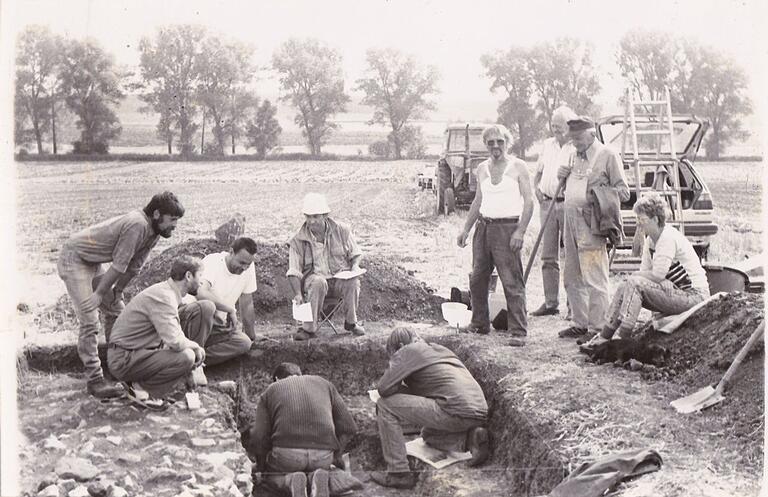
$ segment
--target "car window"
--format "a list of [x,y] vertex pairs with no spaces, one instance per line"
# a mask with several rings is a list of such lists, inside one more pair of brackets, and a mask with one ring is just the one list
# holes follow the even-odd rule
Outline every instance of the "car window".
[[[463,130],[452,130],[449,132],[448,149],[449,152],[461,152],[465,151],[466,132]],[[482,130],[470,130],[470,152],[486,152],[487,150],[482,138]]]
[[[637,135],[639,154],[670,154],[669,141],[666,135]],[[689,123],[675,122],[673,128],[675,140],[675,154],[682,154],[689,145],[700,125],[694,122]],[[624,134],[622,121],[605,123],[600,125],[600,132],[604,143],[609,144],[617,150],[621,149]],[[637,122],[637,131],[657,129],[658,125],[654,122]],[[632,145],[628,141],[632,138],[627,131],[627,142],[625,150],[632,150]]]

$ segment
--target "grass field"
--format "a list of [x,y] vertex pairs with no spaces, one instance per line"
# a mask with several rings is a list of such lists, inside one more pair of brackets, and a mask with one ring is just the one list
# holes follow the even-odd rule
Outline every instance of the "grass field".
[[[315,162],[81,163],[17,163],[17,239],[20,269],[26,274],[55,277],[55,263],[60,245],[73,232],[104,219],[144,205],[152,194],[163,189],[170,189],[179,195],[188,210],[172,239],[159,241],[157,252],[183,239],[208,236],[234,212],[246,215],[249,235],[266,242],[285,243],[302,221],[300,206],[302,196],[308,191],[321,191],[328,194],[335,217],[350,224],[366,252],[392,256],[444,295],[451,286],[465,286],[472,258],[469,249],[458,249],[454,240],[465,219],[464,211],[447,218],[434,215],[434,195],[416,188],[415,177],[422,167],[422,161],[395,161],[391,162]],[[702,163],[699,168],[713,194],[716,220],[721,229],[711,242],[710,261],[735,262],[763,250],[762,169],[758,163]],[[541,290],[536,264],[528,286],[529,298],[537,305]],[[523,256],[526,261],[537,232],[539,215],[536,210],[528,232]]]

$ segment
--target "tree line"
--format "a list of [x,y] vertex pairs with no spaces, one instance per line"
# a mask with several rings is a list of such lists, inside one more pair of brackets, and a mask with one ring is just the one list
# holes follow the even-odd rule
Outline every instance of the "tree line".
[[[77,40],[60,36],[41,26],[29,26],[19,35],[16,54],[15,137],[17,144],[35,142],[38,153],[45,153],[43,142],[51,141],[54,155],[57,151],[57,126],[64,112],[73,116],[80,136],[73,144],[73,153],[107,153],[110,142],[118,137],[122,129],[114,110],[127,92],[136,93],[145,106],[141,110],[157,115],[156,134],[166,144],[168,154],[235,154],[237,143],[246,143],[261,159],[277,145],[281,131],[273,102],[260,99],[255,90],[258,72],[266,70],[253,65],[253,46],[207,32],[203,26],[173,25],[158,28],[153,36],[143,38],[139,44],[140,62],[136,71],[117,67],[111,55],[92,39]],[[615,58],[621,77],[642,99],[658,99],[667,86],[672,92],[674,113],[693,113],[710,121],[712,130],[705,145],[708,158],[718,158],[726,145],[746,135],[741,118],[751,113],[745,72],[728,55],[679,35],[636,29],[622,36]],[[496,119],[515,134],[514,152],[522,157],[534,142],[547,134],[554,109],[567,104],[578,112],[598,117],[599,109],[594,102],[602,87],[592,57],[594,48],[583,40],[565,37],[528,47],[514,46],[503,52],[482,55],[480,61],[490,82],[490,91],[500,96]],[[420,128],[409,124],[436,109],[433,98],[439,93],[439,74],[436,67],[418,62],[413,56],[391,48],[373,48],[366,51],[366,71],[353,88],[364,95],[360,103],[374,108],[369,124],[379,123],[391,129],[385,141],[370,145],[372,153],[398,158],[419,156],[425,152]],[[279,100],[296,109],[295,120],[312,155],[319,155],[337,126],[332,117],[345,111],[351,99],[345,88],[341,52],[318,40],[291,38],[272,53],[271,67],[278,75],[282,94]]]

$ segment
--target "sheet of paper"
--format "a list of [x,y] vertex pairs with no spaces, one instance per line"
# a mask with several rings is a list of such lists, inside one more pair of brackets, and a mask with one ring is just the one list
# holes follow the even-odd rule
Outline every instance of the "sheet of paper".
[[292,314],[294,319],[298,321],[307,322],[313,321],[312,309],[310,303],[305,303],[297,306],[294,302],[292,309]]
[[380,395],[377,389],[373,389],[368,391],[369,398],[370,398],[372,402],[376,403],[380,397]]
[[445,452],[427,445],[421,437],[406,443],[406,451],[408,455],[418,458],[436,469],[440,469],[455,463],[471,459],[471,452]]
[[349,270],[345,271],[341,271],[332,276],[334,278],[341,279],[345,279],[343,280],[354,278],[366,273],[368,270],[361,268],[355,271]]

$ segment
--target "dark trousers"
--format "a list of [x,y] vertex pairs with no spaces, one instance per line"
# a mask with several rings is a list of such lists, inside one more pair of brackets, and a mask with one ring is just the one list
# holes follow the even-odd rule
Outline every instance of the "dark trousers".
[[478,218],[473,239],[473,268],[470,280],[470,290],[472,309],[472,326],[484,329],[490,328],[488,296],[491,275],[495,265],[504,291],[507,307],[508,331],[521,336],[527,334],[526,300],[522,261],[520,251],[513,252],[509,246],[512,235],[517,227],[517,223],[487,223]]

